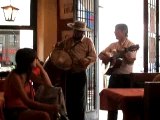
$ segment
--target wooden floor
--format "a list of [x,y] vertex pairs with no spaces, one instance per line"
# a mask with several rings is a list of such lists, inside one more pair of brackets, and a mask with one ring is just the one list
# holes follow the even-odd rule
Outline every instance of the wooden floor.
[[[107,111],[99,110],[99,120],[107,120]],[[122,120],[123,118],[122,110],[121,112],[119,109],[118,114],[118,119],[116,120]]]

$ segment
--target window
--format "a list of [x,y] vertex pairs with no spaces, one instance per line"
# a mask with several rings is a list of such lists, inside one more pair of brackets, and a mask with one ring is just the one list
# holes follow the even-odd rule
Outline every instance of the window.
[[34,44],[36,40],[36,21],[37,15],[36,17],[37,9],[36,10],[37,2],[36,0],[33,1],[29,0],[16,0],[12,1],[6,0],[1,0],[0,3],[0,7],[10,5],[10,4],[15,7],[19,8],[15,21],[5,21],[3,10],[3,9],[0,8],[0,72],[3,71],[10,71],[15,64],[15,54],[18,49],[26,47],[36,49],[35,44]]

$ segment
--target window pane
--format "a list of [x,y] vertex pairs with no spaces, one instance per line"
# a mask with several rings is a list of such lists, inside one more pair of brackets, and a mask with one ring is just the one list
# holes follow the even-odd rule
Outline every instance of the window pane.
[[4,9],[0,8],[0,25],[15,25],[22,26],[20,25],[29,26],[30,24],[30,1],[32,0],[1,0],[0,3],[0,7],[7,6],[11,4],[13,6],[19,9],[19,10],[16,15],[15,21],[14,22],[10,21],[9,23],[9,21],[5,21],[4,12],[3,14],[3,10]]
[[2,71],[9,71],[11,70],[11,66],[14,65],[15,65],[15,57],[16,51],[20,48],[28,47],[29,48],[33,48],[33,31],[31,30],[0,30],[0,67],[1,65],[0,69],[0,73]]

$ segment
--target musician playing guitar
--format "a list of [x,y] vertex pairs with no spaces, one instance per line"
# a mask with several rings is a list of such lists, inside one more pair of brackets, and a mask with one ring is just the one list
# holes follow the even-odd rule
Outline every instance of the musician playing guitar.
[[[109,52],[105,53],[101,52],[99,55],[99,57],[106,66],[110,61],[110,65],[109,69],[105,72],[105,74],[110,75],[114,73],[114,70],[115,72],[117,68],[121,68],[119,67],[121,66],[123,62],[125,62],[129,64],[132,64],[133,62],[128,60],[126,56],[124,56],[129,54],[129,52],[133,52],[138,50],[139,49],[139,45],[137,44],[135,45],[133,45],[127,48],[122,48],[124,49],[120,50],[113,49],[110,54]],[[133,59],[135,59],[134,57]]]
[[[139,45],[136,45],[128,39],[128,28],[126,24],[117,24],[115,27],[115,33],[116,39],[119,41],[112,43],[102,51],[100,53],[98,56],[101,61],[105,64],[110,64],[110,66],[106,74],[108,74],[110,75],[108,88],[125,88],[130,87],[130,83],[129,74],[132,73],[134,61],[136,60],[136,55],[138,48],[139,50]],[[108,111],[108,120],[117,120],[117,111]]]

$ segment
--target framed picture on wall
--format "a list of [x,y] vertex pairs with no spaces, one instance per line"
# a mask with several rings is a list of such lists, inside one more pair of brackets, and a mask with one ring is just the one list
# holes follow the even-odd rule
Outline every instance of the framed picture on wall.
[[66,19],[73,18],[73,0],[59,0],[59,3],[60,7],[59,5],[60,11],[60,19]]

